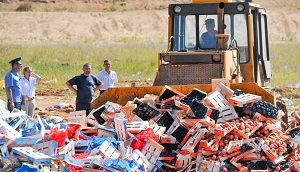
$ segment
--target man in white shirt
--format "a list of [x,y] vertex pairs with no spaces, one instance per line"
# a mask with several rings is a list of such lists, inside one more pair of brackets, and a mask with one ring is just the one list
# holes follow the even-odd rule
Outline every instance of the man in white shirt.
[[109,60],[104,60],[104,64],[103,65],[104,69],[100,71],[97,75],[97,77],[103,84],[103,85],[100,90],[100,95],[106,90],[111,87],[114,87],[114,85],[117,81],[118,83],[117,75],[115,71],[111,70],[111,61]]

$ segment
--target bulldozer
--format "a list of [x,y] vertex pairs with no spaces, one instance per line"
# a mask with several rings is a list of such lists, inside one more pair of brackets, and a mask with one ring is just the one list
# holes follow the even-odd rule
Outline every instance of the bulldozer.
[[[274,95],[262,88],[270,81],[272,75],[270,62],[267,17],[266,9],[257,4],[251,0],[192,0],[192,2],[187,4],[169,4],[168,11],[168,42],[166,51],[158,53],[158,68],[153,86],[139,87],[110,88],[91,103],[93,108],[99,107],[108,101],[114,102],[123,105],[136,97],[140,98],[147,94],[152,94],[159,95],[164,86],[167,85],[187,95],[194,88],[207,92],[211,92],[212,88],[211,83],[213,79],[226,79],[230,84],[230,88],[234,90],[238,88],[247,93],[255,94],[261,96],[262,100],[275,104],[276,102]],[[213,21],[215,29],[215,41],[213,46],[203,46],[202,42],[202,36],[206,31],[205,27],[208,21]]]
[[[212,78],[225,78],[230,80],[230,83],[256,83],[261,86],[270,81],[271,75],[268,40],[266,9],[262,8],[250,1],[242,2],[235,2],[220,0],[193,0],[191,4],[173,4],[169,5],[169,44],[168,51],[164,53],[160,53],[158,59],[159,70],[154,81],[154,85],[166,85],[209,84]],[[215,24],[215,40],[213,45],[203,44],[201,39],[206,29],[204,27],[206,21],[217,21]]]

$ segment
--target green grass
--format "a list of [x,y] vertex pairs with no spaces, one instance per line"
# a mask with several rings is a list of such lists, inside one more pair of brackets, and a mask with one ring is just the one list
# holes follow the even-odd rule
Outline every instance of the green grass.
[[283,86],[296,86],[296,84],[300,84],[300,78],[299,74],[300,68],[299,62],[300,58],[299,59],[300,49],[300,43],[279,43],[277,44],[271,44],[270,48],[271,64],[272,72],[272,76],[270,85]]
[[[96,75],[103,68],[102,64],[105,59],[110,59],[112,62],[112,69],[116,71],[120,82],[131,81],[141,81],[154,80],[157,69],[157,53],[166,50],[166,46],[162,43],[150,44],[136,38],[128,39],[122,38],[113,44],[104,45],[89,43],[74,45],[0,45],[0,66],[0,77],[2,80],[11,67],[8,61],[19,56],[23,57],[22,61],[23,67],[27,66],[31,66],[36,73],[43,77],[43,82],[37,85],[37,90],[60,89],[66,89],[65,82],[74,75],[82,73],[82,65],[85,63],[92,63],[92,74]],[[271,83],[268,85],[285,86],[294,85],[300,82],[300,77],[298,74],[300,70],[299,60],[300,48],[300,43],[279,43],[277,44],[271,44],[270,49],[272,73]],[[0,94],[0,98],[4,97],[5,93],[1,88]],[[21,71],[18,75],[22,75]]]

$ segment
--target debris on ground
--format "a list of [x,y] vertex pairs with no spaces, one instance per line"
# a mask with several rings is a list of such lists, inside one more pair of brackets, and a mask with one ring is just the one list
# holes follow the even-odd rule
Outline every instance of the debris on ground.
[[58,124],[64,120],[60,117],[58,116],[51,116],[47,118],[46,121],[48,123]]
[[1,171],[120,171],[194,171],[199,172],[210,171],[214,172],[239,171],[300,171],[300,126],[300,113],[293,113],[294,120],[290,122],[287,130],[283,130],[281,118],[285,115],[280,108],[268,102],[263,101],[261,96],[245,93],[241,90],[232,90],[224,85],[216,87],[210,94],[194,88],[189,94],[185,95],[166,85],[160,95],[146,95],[142,98],[136,98],[122,106],[113,102],[109,102],[93,110],[86,116],[85,111],[78,111],[70,112],[70,116],[65,123],[60,118],[52,117],[43,120],[38,114],[36,119],[31,118],[22,111],[10,113],[1,107],[0,119]]

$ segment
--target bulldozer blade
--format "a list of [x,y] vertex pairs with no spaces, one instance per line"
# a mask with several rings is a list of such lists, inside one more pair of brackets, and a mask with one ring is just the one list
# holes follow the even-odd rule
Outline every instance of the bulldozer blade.
[[[165,86],[147,86],[145,87],[128,87],[110,88],[107,90],[92,102],[91,106],[94,110],[95,109],[106,103],[108,101],[112,102],[117,103],[123,106],[129,101],[131,101],[135,98],[141,98],[145,96],[147,94],[160,95],[164,87]],[[275,103],[275,99],[273,94],[270,93],[256,84],[254,83],[241,83],[239,84],[230,84],[230,88],[233,90],[237,89],[237,88],[241,89],[244,93],[249,93],[261,96],[263,101],[269,102],[273,104]],[[211,84],[197,84],[193,85],[170,85],[168,86],[184,94],[188,94],[189,93],[195,88],[196,88],[207,93],[211,92],[212,88]]]

